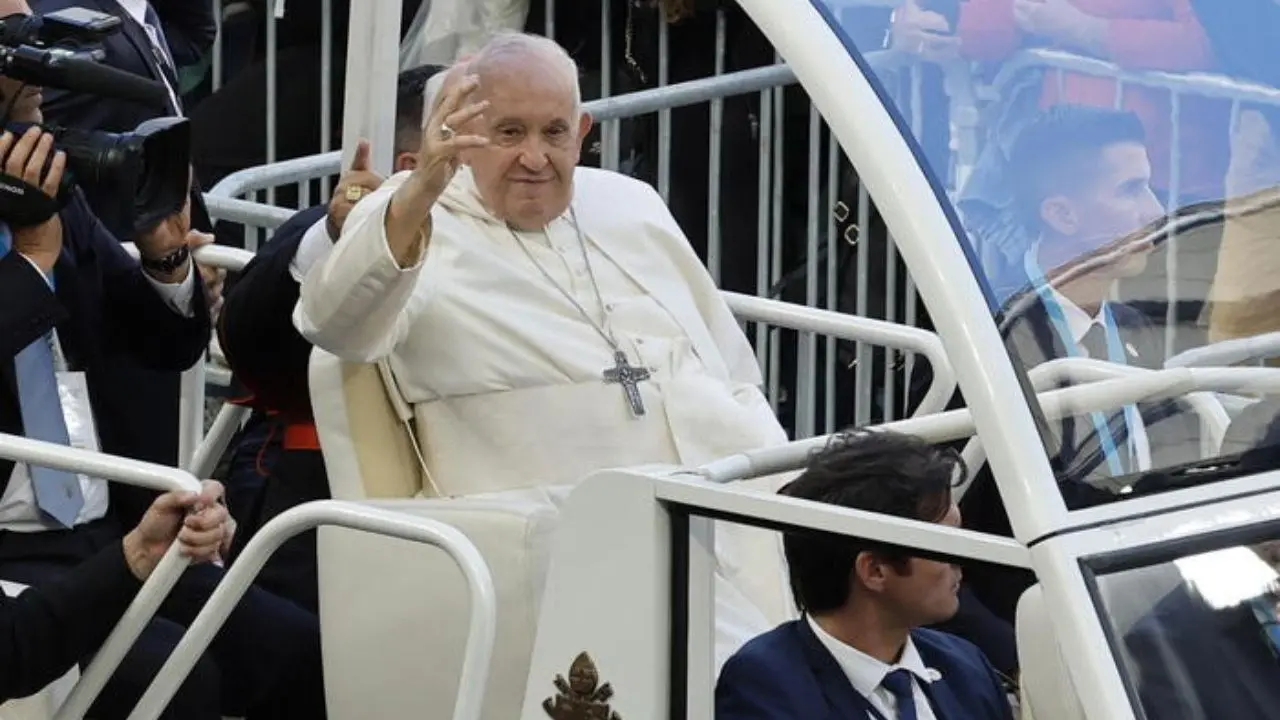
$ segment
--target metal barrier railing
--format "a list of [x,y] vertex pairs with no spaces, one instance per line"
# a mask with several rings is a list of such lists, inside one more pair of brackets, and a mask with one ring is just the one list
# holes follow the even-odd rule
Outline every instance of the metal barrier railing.
[[[57,720],[83,718],[127,652],[132,646],[189,563],[180,553],[175,543],[169,549],[83,673],[56,715]],[[201,484],[191,475],[181,470],[0,433],[0,458],[82,474],[103,480],[119,482],[160,491],[200,491]]]
[[[603,125],[601,164],[617,169],[621,154],[613,144],[620,135],[619,125],[649,113],[659,116],[656,185],[665,197],[670,195],[671,109],[705,102],[711,105],[706,260],[713,277],[722,280],[725,251],[721,232],[724,202],[733,198],[720,186],[725,98],[745,97],[758,103],[756,136],[759,152],[759,180],[754,199],[758,209],[754,294],[764,297],[776,289],[785,272],[784,261],[789,254],[803,255],[802,303],[910,325],[918,323],[915,288],[908,273],[904,284],[897,279],[903,270],[889,237],[883,267],[871,267],[871,249],[885,239],[872,237],[873,203],[860,187],[853,207],[846,208],[852,227],[842,239],[828,209],[837,205],[843,154],[827,138],[822,118],[810,107],[806,180],[783,176],[793,136],[782,123],[789,112],[781,89],[795,80],[784,64],[726,73],[725,10],[717,10],[715,76],[667,85],[666,54],[659,53],[658,87],[624,95],[611,95],[607,81],[601,98],[584,104]],[[879,351],[867,343],[855,343],[850,364],[840,361],[834,341],[822,345],[814,335],[800,336],[793,347],[778,329],[760,323],[752,334],[774,408],[793,402],[797,438],[831,431],[844,422],[841,406],[852,403],[854,425],[892,420],[915,399],[908,396],[917,353],[887,351],[881,364]],[[1127,85],[1171,88],[1183,93],[1270,103],[1280,100],[1280,91],[1212,76],[1162,73],[1126,73],[1108,63],[1054,51],[1029,50],[1012,57],[992,82],[980,83],[967,67],[946,67],[945,91],[950,96],[954,176],[948,179],[952,193],[963,182],[981,147],[980,106],[991,102],[1021,68],[1054,67],[1117,78]],[[273,187],[304,183],[338,173],[341,153],[333,152],[233,173],[210,192],[215,197],[255,196]],[[919,137],[922,131],[924,101],[919,63],[893,50],[872,52],[867,57]],[[253,204],[234,206],[215,200],[216,214],[225,219],[237,218],[256,227],[271,227],[281,215],[252,210]],[[783,204],[783,183],[809,187],[803,220]],[[884,275],[883,297],[872,297],[867,290],[867,280],[874,275]],[[852,396],[836,397],[837,378],[851,373]],[[1177,252],[1170,252],[1169,291],[1176,294]],[[837,296],[851,277],[858,287],[846,306]],[[607,41],[600,69],[607,78],[613,70]],[[659,50],[667,50],[665,29],[658,35]],[[844,253],[852,256],[849,269],[838,266]],[[553,11],[548,9],[549,35],[554,35]],[[612,22],[606,8],[602,28]],[[856,0],[851,5],[884,5]]]
[[[1229,119],[1225,130],[1229,134],[1236,131],[1242,103],[1280,108],[1280,89],[1253,82],[1210,73],[1175,73],[1152,71],[1130,71],[1114,63],[1056,50],[1044,49],[1030,49],[1022,51],[1004,63],[988,85],[979,88],[977,96],[990,102],[998,101],[1025,71],[1038,69],[1057,73],[1059,84],[1067,72],[1116,81],[1115,108],[1124,107],[1127,90],[1134,88],[1168,92],[1170,97],[1169,180],[1167,208],[1171,213],[1183,205],[1182,102],[1185,98],[1219,99],[1230,102]],[[1178,236],[1174,233],[1168,239],[1165,273],[1167,301],[1165,324],[1165,353],[1168,358],[1175,354],[1180,277]]]
[[466,578],[471,600],[470,629],[463,658],[458,697],[453,716],[454,720],[476,720],[480,718],[496,636],[497,608],[492,576],[478,549],[457,529],[435,520],[341,501],[315,501],[292,508],[268,522],[251,539],[186,632],[131,714],[128,720],[153,720],[160,715],[271,554],[290,538],[322,526],[338,526],[435,546],[446,552]]

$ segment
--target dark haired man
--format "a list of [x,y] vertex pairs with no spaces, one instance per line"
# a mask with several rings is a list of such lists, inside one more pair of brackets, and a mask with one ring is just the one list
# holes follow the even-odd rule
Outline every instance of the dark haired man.
[[[1140,232],[1163,212],[1150,187],[1151,172],[1141,122],[1132,114],[1099,108],[1063,105],[1046,110],[1019,134],[1009,158],[1018,190],[1018,207],[1033,241],[1021,259],[1024,287],[1006,304],[1001,331],[1010,354],[1026,370],[1059,358],[1080,357],[1151,369],[1163,366],[1163,337],[1137,309],[1111,299],[1116,282],[1142,274],[1153,246]],[[1174,402],[1132,405],[1112,412],[1069,416],[1047,423],[1045,437],[1067,507],[1078,508],[1108,500],[1112,493],[1098,488],[1098,482],[1150,469],[1154,456],[1162,467],[1198,459],[1198,425]],[[1034,579],[1030,572],[977,564],[966,569],[969,584],[995,614],[1012,619],[1018,599]],[[990,473],[980,473],[962,502],[967,528],[1009,536],[1013,531]]]
[[[261,525],[292,506],[330,496],[323,458],[320,453],[312,416],[308,380],[308,365],[312,347],[293,327],[292,314],[299,297],[300,282],[312,263],[324,257],[337,239],[347,215],[362,195],[377,189],[383,179],[369,169],[370,148],[363,142],[349,171],[342,176],[329,203],[302,210],[280,227],[227,294],[218,329],[221,345],[239,381],[253,394],[250,403],[259,411],[234,453],[233,475],[227,482],[236,494],[254,497],[245,516],[241,544],[247,542]],[[271,558],[258,579],[258,584],[315,612],[318,608],[315,548],[315,535],[312,531],[288,542]],[[394,170],[399,171],[415,167],[421,134],[424,98],[428,80],[443,68],[425,65],[400,74],[396,110]]]
[[[787,719],[806,720],[930,720],[961,717],[1008,720],[1012,713],[996,673],[979,650],[965,640],[921,627],[946,620],[957,612],[960,571],[952,564],[921,558],[853,538],[819,534],[789,533],[783,538],[793,595],[804,616],[751,641],[724,665],[716,690],[717,720]],[[784,495],[860,510],[955,526],[961,521],[950,490],[964,466],[957,455],[910,436],[887,432],[855,432],[838,436],[811,461],[803,474],[780,491]]]

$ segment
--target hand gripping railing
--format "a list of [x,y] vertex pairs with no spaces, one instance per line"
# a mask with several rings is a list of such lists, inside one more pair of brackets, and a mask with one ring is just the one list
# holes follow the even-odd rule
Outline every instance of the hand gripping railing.
[[496,636],[496,598],[491,574],[478,550],[461,532],[451,526],[434,520],[342,501],[314,501],[288,510],[264,525],[242,551],[233,567],[224,577],[131,714],[128,720],[153,720],[161,714],[198,659],[267,560],[284,542],[301,533],[325,525],[339,526],[436,546],[445,551],[454,561],[467,579],[471,601],[470,628],[463,662],[454,720],[479,720]]
[[[59,720],[83,718],[109,678],[187,566],[189,560],[179,555],[176,543],[171,546],[84,672],[55,717]],[[160,491],[199,491],[200,483],[191,475],[181,470],[0,433],[0,457],[24,463],[64,470]]]

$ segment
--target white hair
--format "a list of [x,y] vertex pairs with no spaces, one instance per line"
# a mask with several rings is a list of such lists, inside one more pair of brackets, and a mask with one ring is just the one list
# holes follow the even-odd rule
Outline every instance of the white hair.
[[449,74],[450,68],[445,68],[433,74],[424,85],[423,98],[423,113],[422,117],[423,127],[429,121],[437,103],[446,80]]
[[550,61],[561,69],[572,88],[575,113],[581,113],[581,90],[579,82],[580,72],[577,64],[564,48],[553,40],[542,36],[526,33],[504,32],[495,35],[485,45],[469,62],[470,66],[477,69],[511,56],[526,57],[533,55]]

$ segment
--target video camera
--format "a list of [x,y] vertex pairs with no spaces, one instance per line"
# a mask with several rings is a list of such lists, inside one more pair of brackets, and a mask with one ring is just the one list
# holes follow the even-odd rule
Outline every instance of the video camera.
[[[130,238],[157,225],[163,219],[180,211],[188,198],[190,174],[190,128],[183,118],[161,118],[145,122],[132,132],[114,133],[41,125],[44,130],[54,136],[56,149],[66,153],[67,168],[55,198],[49,198],[38,188],[0,170],[0,219],[17,228],[42,223],[65,206],[77,184],[103,189],[95,198],[120,198],[109,206],[98,203],[94,208],[101,222],[118,236]],[[146,103],[166,103],[169,91],[164,84],[100,64],[102,40],[121,29],[120,17],[79,8],[73,8],[46,15],[11,15],[0,19],[0,75],[26,84]],[[9,114],[16,98],[0,98],[0,121],[19,138],[31,125],[10,121]]]

